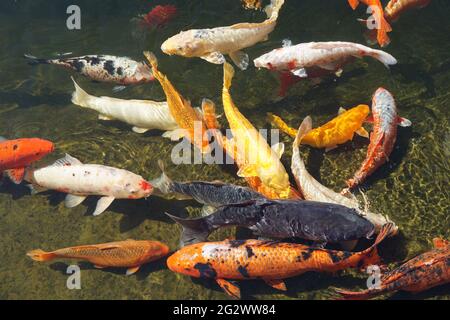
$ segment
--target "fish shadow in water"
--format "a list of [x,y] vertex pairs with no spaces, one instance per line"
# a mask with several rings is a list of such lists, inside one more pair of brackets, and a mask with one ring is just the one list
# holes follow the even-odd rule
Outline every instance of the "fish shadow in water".
[[391,70],[393,74],[400,74],[403,78],[403,82],[408,83],[413,83],[422,82],[424,87],[426,88],[426,92],[421,96],[424,98],[431,98],[436,96],[436,90],[433,77],[427,72],[421,68],[420,69],[420,64],[398,64],[394,66],[393,65]]
[[415,294],[410,292],[400,291],[395,293],[388,298],[390,300],[423,300],[433,298],[439,296],[446,296],[450,295],[450,284],[447,284],[436,287],[430,289],[419,293],[415,293]]
[[43,89],[41,94],[37,95],[33,95],[29,93],[25,92],[21,90],[5,91],[0,91],[0,100],[4,104],[17,104],[21,108],[29,108],[41,105],[57,106],[61,106],[62,101],[68,101],[68,94],[52,94],[44,93],[51,91]]
[[17,200],[22,198],[25,196],[30,195],[30,190],[24,185],[23,184],[17,185],[10,181],[8,178],[4,177],[4,178],[0,180],[0,194],[7,194],[11,195],[13,200]]

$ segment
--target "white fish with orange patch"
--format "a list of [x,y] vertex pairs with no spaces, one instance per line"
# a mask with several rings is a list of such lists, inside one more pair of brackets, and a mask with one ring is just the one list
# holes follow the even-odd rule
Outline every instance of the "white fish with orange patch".
[[179,55],[185,57],[199,57],[211,63],[218,64],[222,64],[226,61],[224,55],[229,55],[232,60],[240,69],[244,70],[248,67],[249,59],[248,55],[240,50],[253,46],[259,42],[268,40],[268,36],[274,29],[277,23],[278,15],[279,11],[284,3],[284,0],[272,0],[271,4],[266,7],[266,12],[269,18],[261,23],[241,23],[230,26],[207,29],[192,29],[187,31],[183,31],[176,35],[168,39],[162,44],[161,49],[164,53],[171,55]]
[[49,166],[37,169],[30,169],[26,174],[25,180],[31,183],[30,188],[34,194],[48,190],[53,190],[68,193],[65,202],[66,207],[72,208],[82,203],[86,197],[92,195],[101,196],[93,215],[98,215],[104,212],[115,199],[137,199],[149,197],[153,190],[151,184],[138,175],[126,170],[101,165],[91,164],[83,164],[77,159],[67,154],[64,158],[58,160],[53,164]]

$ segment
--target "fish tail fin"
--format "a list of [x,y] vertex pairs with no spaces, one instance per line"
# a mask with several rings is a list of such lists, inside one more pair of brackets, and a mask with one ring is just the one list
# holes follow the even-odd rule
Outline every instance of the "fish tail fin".
[[182,233],[181,237],[180,242],[181,247],[191,244],[205,241],[210,233],[214,230],[207,221],[207,217],[203,217],[194,219],[183,219],[166,213],[166,215],[176,222],[182,226]]
[[44,59],[38,58],[32,55],[28,54],[24,54],[24,58],[28,60],[28,64],[31,65],[46,64],[50,64],[50,60],[48,59]]
[[161,193],[165,195],[170,193],[171,191],[171,187],[173,183],[173,181],[169,178],[165,172],[165,167],[163,162],[160,158],[160,160],[158,160],[158,165],[161,171],[161,176],[155,179],[149,181],[151,185],[158,189]]
[[360,252],[361,260],[359,264],[362,270],[369,266],[374,265],[381,265],[381,259],[378,253],[377,247],[379,243],[380,243],[387,237],[391,236],[397,232],[396,226],[392,223],[386,223],[382,228],[375,241],[373,245],[365,250]]
[[377,39],[380,46],[384,47],[390,44],[390,39],[388,35],[388,33],[392,31],[392,28],[389,23],[385,18],[384,16],[384,12],[382,7],[378,8],[378,7],[374,9],[374,13],[373,14],[376,19],[376,21],[378,21]]
[[295,147],[299,147],[303,138],[308,132],[312,130],[312,118],[309,116],[307,116],[302,122],[297,132],[297,134],[294,141],[294,145]]
[[359,3],[359,0],[348,0],[348,2],[352,9],[354,10],[358,7]]
[[273,21],[278,19],[279,12],[284,3],[284,0],[271,0],[271,2],[270,4],[266,6],[264,10],[269,20]]
[[379,61],[384,64],[388,69],[390,65],[394,65],[397,64],[397,60],[390,54],[381,50],[371,50],[366,54],[368,55]]
[[371,298],[375,296],[375,293],[368,290],[364,290],[359,292],[348,291],[340,289],[335,289],[336,293],[341,296],[341,300],[366,300]]
[[232,65],[228,63],[224,63],[224,76],[223,83],[224,89],[229,90],[231,86],[232,80],[234,76],[235,71]]
[[91,96],[77,84],[77,83],[72,76],[71,78],[75,86],[75,90],[72,95],[72,103],[81,107],[87,107],[88,105],[88,101]]
[[52,252],[46,252],[40,249],[35,249],[37,250],[33,250],[27,253],[27,257],[28,256],[35,261],[43,262],[46,261],[50,261],[56,258],[56,254]]

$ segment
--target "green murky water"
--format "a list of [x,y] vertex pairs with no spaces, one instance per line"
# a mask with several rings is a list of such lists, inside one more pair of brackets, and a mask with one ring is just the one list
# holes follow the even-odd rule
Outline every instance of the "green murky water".
[[[238,0],[222,1],[166,1],[177,5],[181,14],[165,29],[150,33],[145,37],[133,37],[132,17],[145,12],[156,2],[144,1],[79,1],[7,0],[0,3],[0,135],[10,138],[37,136],[55,141],[58,150],[45,160],[50,162],[67,152],[87,163],[97,163],[126,168],[149,178],[159,174],[155,161],[162,158],[167,164],[168,173],[175,179],[221,180],[242,184],[232,166],[170,165],[172,143],[160,137],[159,131],[138,136],[127,125],[97,121],[97,113],[81,109],[69,102],[73,87],[67,71],[51,66],[29,67],[22,58],[23,52],[45,57],[57,53],[127,55],[140,60],[143,49],[155,51],[160,60],[160,66],[182,93],[197,106],[204,96],[213,99],[221,110],[220,96],[222,68],[200,60],[164,56],[159,49],[161,42],[183,28],[210,27],[248,21],[263,21],[263,13],[242,10]],[[450,78],[450,4],[445,0],[435,0],[428,8],[407,14],[395,25],[391,45],[387,48],[400,62],[390,73],[380,64],[369,59],[348,66],[340,79],[315,86],[307,82],[298,83],[281,102],[271,102],[277,91],[277,79],[267,71],[251,69],[238,73],[233,88],[233,97],[243,113],[259,128],[267,127],[265,112],[276,112],[295,127],[307,115],[311,115],[316,123],[323,123],[336,115],[338,108],[367,103],[377,87],[384,86],[395,95],[402,116],[414,122],[410,129],[400,129],[397,144],[390,161],[369,180],[366,191],[373,209],[386,213],[399,225],[402,234],[381,244],[382,255],[389,262],[401,261],[429,249],[434,236],[450,237],[449,202],[450,132],[449,128]],[[90,216],[97,199],[90,199],[75,209],[63,208],[63,194],[51,193],[31,196],[26,188],[6,182],[0,187],[0,299],[213,299],[228,298],[213,283],[193,280],[166,270],[164,261],[147,265],[135,276],[125,277],[122,270],[97,270],[87,264],[82,264],[82,290],[67,290],[66,263],[36,263],[24,256],[28,250],[37,248],[48,249],[133,238],[162,240],[176,249],[180,229],[164,216],[165,211],[177,214],[192,210],[193,203],[168,201],[153,197],[145,201],[117,201],[100,217]],[[267,41],[247,50],[252,58],[280,45],[282,39],[289,37],[294,43],[312,41],[343,40],[363,43],[362,29],[354,19],[364,15],[364,11],[353,12],[345,1],[286,0],[276,29]],[[257,280],[241,284],[245,298],[273,299],[326,299],[332,296],[331,287],[359,288],[365,285],[365,275],[345,271],[339,275],[309,273],[286,281],[290,290],[287,295],[278,293]],[[328,154],[304,148],[309,170],[327,186],[340,190],[365,157],[367,141],[357,138],[352,142]],[[132,88],[114,96],[129,98],[163,100],[164,94],[156,83]],[[67,5],[80,4],[82,12],[82,31],[68,31],[65,26]],[[415,296],[398,292],[392,298],[450,299],[450,287],[446,285]],[[96,95],[112,95],[110,85],[92,83],[84,78],[76,77],[87,91]],[[282,160],[289,168],[291,139],[283,136],[287,151]],[[232,229],[214,234],[216,239],[232,236]]]

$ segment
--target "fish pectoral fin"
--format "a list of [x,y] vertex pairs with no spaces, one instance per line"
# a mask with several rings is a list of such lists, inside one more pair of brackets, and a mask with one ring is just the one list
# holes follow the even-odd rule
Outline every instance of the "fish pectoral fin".
[[256,169],[257,169],[256,165],[247,165],[240,168],[237,174],[240,177],[245,178],[249,177],[253,177],[257,176],[257,172]]
[[38,185],[29,184],[26,186],[30,189],[31,195],[33,195],[43,192],[47,191],[49,189],[40,186]]
[[128,276],[129,276],[137,272],[140,268],[140,266],[135,266],[137,267],[132,267],[127,269],[126,274]]
[[282,291],[287,291],[287,288],[285,283],[284,280],[276,279],[263,279],[267,285],[268,285],[275,289]]
[[303,78],[307,78],[308,76],[307,72],[305,68],[297,68],[299,69],[294,69],[290,71],[292,74],[298,77]]
[[338,69],[335,73],[335,74],[338,78],[342,76],[343,70],[341,67],[340,69]]
[[450,244],[450,242],[447,240],[440,238],[434,238],[433,241],[434,248],[438,249],[439,248],[444,248]]
[[83,163],[77,159],[73,157],[68,154],[66,154],[65,157],[57,160],[51,165],[60,167],[76,165],[80,165]]
[[405,118],[399,117],[397,121],[398,121],[398,125],[402,127],[410,127],[412,124],[413,123],[409,120]]
[[226,280],[222,279],[216,279],[217,284],[224,290],[227,294],[236,299],[240,299],[241,297],[241,295],[240,288],[236,285]]
[[359,129],[355,131],[355,133],[362,137],[367,138],[369,138],[369,134],[366,130],[366,129],[362,127],[360,128]]
[[277,154],[278,158],[281,158],[284,152],[285,148],[284,143],[280,142],[271,147],[273,151]]
[[348,110],[344,109],[346,108],[340,107],[338,111],[338,115],[340,115],[346,112]]
[[82,196],[70,194],[69,193],[66,197],[64,202],[66,207],[69,208],[73,208],[77,206],[83,202],[86,198],[86,196]]
[[12,169],[4,171],[5,173],[12,182],[16,184],[20,184],[22,182],[25,175],[25,168],[15,168],[17,169]]
[[149,129],[137,127],[135,125],[132,129],[133,132],[140,134],[147,133],[145,132],[149,131]]
[[97,216],[104,212],[111,204],[115,199],[116,198],[109,196],[110,197],[106,196],[107,197],[103,197],[98,200],[96,208],[93,214],[95,216]]
[[114,120],[114,118],[101,114],[99,114],[98,117],[99,120],[106,121],[110,121]]
[[172,141],[177,141],[185,137],[186,135],[186,133],[184,129],[175,129],[177,130],[167,131],[162,134],[162,137],[170,139]]
[[94,267],[98,269],[102,269],[106,268],[106,266],[98,265],[95,264]]
[[328,152],[337,148],[337,145],[332,145],[334,146],[329,146],[325,148],[325,152]]
[[248,68],[249,62],[249,55],[241,51],[236,51],[229,54],[230,57],[237,67],[238,66],[241,70],[245,70]]
[[225,58],[223,54],[219,52],[212,52],[207,55],[199,57],[211,63],[216,64],[223,64],[226,62]]

